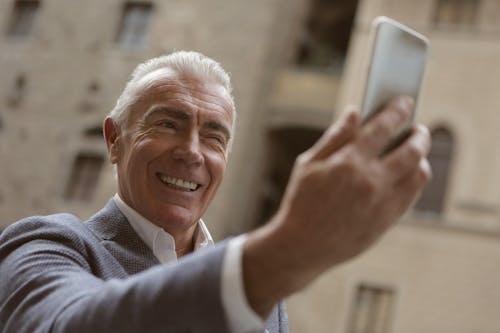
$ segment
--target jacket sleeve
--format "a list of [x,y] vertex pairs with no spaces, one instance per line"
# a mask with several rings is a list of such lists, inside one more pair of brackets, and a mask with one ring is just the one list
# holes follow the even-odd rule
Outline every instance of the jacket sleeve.
[[[127,278],[103,280],[95,276],[91,262],[92,254],[85,239],[74,229],[53,223],[46,218],[36,217],[19,222],[6,229],[0,237],[0,332],[8,333],[77,332],[107,333],[114,332],[228,332],[220,294],[221,272],[226,243],[185,257],[175,264],[157,266]],[[80,223],[75,216],[64,215],[65,223]]]

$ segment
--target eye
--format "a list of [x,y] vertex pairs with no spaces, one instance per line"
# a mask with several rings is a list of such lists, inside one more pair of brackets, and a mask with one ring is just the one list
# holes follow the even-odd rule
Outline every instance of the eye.
[[226,139],[223,135],[212,134],[206,136],[206,139],[213,143],[217,145],[225,148],[227,144],[227,140]]
[[221,144],[224,144],[225,142],[224,138],[223,138],[220,136],[213,136],[209,137],[209,138],[216,141]]
[[156,123],[156,126],[163,128],[172,129],[176,129],[176,125],[174,121],[168,120],[161,120]]

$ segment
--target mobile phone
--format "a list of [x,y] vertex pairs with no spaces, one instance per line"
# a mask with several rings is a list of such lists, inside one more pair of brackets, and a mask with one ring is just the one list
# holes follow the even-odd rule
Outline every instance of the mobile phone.
[[407,95],[413,97],[415,104],[415,108],[410,120],[403,127],[383,153],[391,150],[402,142],[408,135],[415,116],[415,112],[417,108],[420,87],[424,76],[428,45],[428,40],[425,36],[406,26],[388,17],[380,16],[373,21],[372,32],[372,41],[371,60],[369,66],[361,112],[363,122],[369,121],[381,108],[384,104],[397,95]]

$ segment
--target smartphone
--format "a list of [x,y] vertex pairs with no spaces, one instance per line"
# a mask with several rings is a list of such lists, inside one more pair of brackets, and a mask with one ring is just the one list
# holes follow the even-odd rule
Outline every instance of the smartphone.
[[408,135],[415,116],[415,112],[417,108],[420,87],[424,76],[425,66],[427,57],[428,41],[426,37],[412,29],[388,17],[380,16],[373,20],[371,60],[369,66],[361,112],[363,122],[369,121],[381,108],[384,104],[397,95],[408,95],[414,98],[415,107],[411,118],[400,131],[384,152],[390,151],[404,140]]

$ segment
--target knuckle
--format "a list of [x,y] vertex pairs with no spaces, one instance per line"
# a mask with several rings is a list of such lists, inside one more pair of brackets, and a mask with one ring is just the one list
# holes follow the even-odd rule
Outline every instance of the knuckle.
[[297,156],[295,163],[299,165],[306,165],[311,159],[311,154],[308,152],[310,151],[305,151]]
[[359,185],[359,191],[363,194],[368,197],[373,197],[377,190],[376,182],[372,179],[369,177],[364,177],[360,180]]
[[345,154],[341,157],[339,162],[337,166],[337,171],[343,174],[348,177],[351,176],[356,173],[356,171],[358,168],[358,164],[357,159],[353,153],[347,153],[349,154]]

